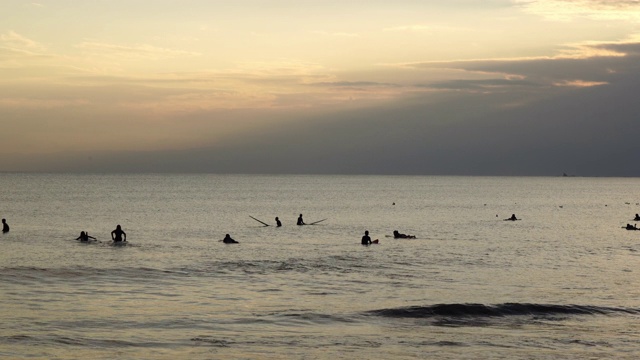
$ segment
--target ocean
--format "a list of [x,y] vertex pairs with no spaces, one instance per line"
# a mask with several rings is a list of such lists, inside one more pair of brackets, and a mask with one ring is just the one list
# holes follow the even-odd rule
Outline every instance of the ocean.
[[[12,228],[0,237],[0,359],[528,359],[637,359],[640,355],[640,232],[623,229],[640,210],[640,178],[524,177],[326,176],[131,174],[0,174],[0,214]],[[128,236],[126,246],[113,246],[109,234],[119,223]],[[364,247],[359,242],[366,229],[380,243]],[[86,244],[75,240],[83,230],[98,239]],[[393,239],[392,231],[415,235],[417,239]],[[326,219],[312,226],[295,226],[300,213],[307,224]],[[239,244],[220,242],[229,233]],[[514,213],[520,221],[503,221]],[[284,224],[275,228],[275,216]]]

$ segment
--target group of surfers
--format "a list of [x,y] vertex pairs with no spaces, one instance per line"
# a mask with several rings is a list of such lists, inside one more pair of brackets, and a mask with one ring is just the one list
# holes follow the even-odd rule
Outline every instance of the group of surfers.
[[[640,230],[640,228],[638,228],[636,224],[632,225],[627,223],[625,229],[628,230]],[[634,218],[633,221],[640,221],[640,215],[636,213]]]
[[[297,220],[296,225],[307,225],[304,221],[303,219],[303,215],[301,214],[300,214]],[[275,217],[276,227],[280,227],[282,226],[282,222],[280,221],[279,217]],[[260,220],[253,217],[251,217],[255,220],[261,223],[266,226],[268,226],[270,225]],[[309,225],[312,225],[319,222],[323,221],[325,220],[321,220],[310,224]]]
[[[126,242],[126,233],[122,229],[119,223],[111,233],[112,242],[117,243]],[[88,242],[92,240],[98,240],[94,237],[89,235],[88,232],[81,231],[80,236],[75,239],[84,242]],[[393,234],[394,239],[415,239],[417,236],[400,233],[394,229]],[[377,239],[372,241],[369,235],[369,231],[365,231],[365,235],[363,236],[361,241],[362,245],[367,245],[378,242]],[[232,243],[239,243],[235,240],[227,233],[222,241],[222,242],[227,244]],[[3,217],[2,222],[2,232],[5,233],[9,232],[10,228],[5,219]],[[627,230],[640,230],[636,225],[627,224],[625,228]],[[302,214],[300,214],[297,220],[297,225],[305,225]],[[514,221],[519,220],[514,213],[510,218],[504,219],[506,221]],[[275,219],[277,228],[283,225],[277,216]],[[635,214],[634,221],[640,221],[640,214]]]
[[[296,226],[297,225],[306,225],[306,224],[303,219],[303,215],[301,214],[300,214],[297,220]],[[280,221],[279,217],[275,217],[276,227],[280,227],[282,226],[282,222]],[[269,225],[259,220],[254,218],[256,220],[268,226]]]
[[[118,224],[115,230],[111,231],[111,236],[114,243],[126,242],[126,233],[122,230],[121,225]],[[98,241],[95,237],[91,236],[85,231],[81,231],[80,236],[75,239],[83,242]],[[230,234],[226,234],[224,238],[221,241],[226,244],[238,243],[239,242],[231,238]],[[300,214],[297,220],[297,225],[306,225],[303,219],[302,214]],[[9,228],[4,218],[2,221],[4,228],[3,232],[8,232]],[[283,225],[277,216],[275,219],[277,228]]]
[[[117,243],[126,242],[126,233],[122,229],[119,223],[111,233],[112,242]],[[95,237],[91,236],[85,231],[81,231],[80,236],[75,239],[83,242],[98,241]],[[415,239],[417,236],[400,233],[398,230],[394,230],[393,235],[394,239]],[[365,231],[365,235],[362,237],[361,244],[366,245],[379,242],[377,239],[372,241],[369,235],[369,231]],[[239,242],[231,238],[230,234],[226,234],[222,242],[228,244],[237,243]],[[6,222],[6,219],[2,219],[3,229],[3,233],[9,232],[9,226]],[[302,214],[300,214],[297,220],[297,225],[305,225]],[[277,216],[275,219],[276,223],[276,227],[280,227],[283,225]],[[504,220],[518,220],[513,213],[511,218]],[[637,213],[636,215],[636,220],[640,219]],[[627,224],[627,230],[631,225]],[[634,226],[635,230],[639,230]]]
[[[623,227],[627,230],[640,230],[640,228],[638,228],[636,224],[632,225],[627,223],[625,227]],[[503,220],[508,221],[512,221],[521,220],[517,218],[515,214],[511,214],[513,215],[509,218]],[[640,216],[637,212],[634,217],[633,221],[640,221]]]
[[[121,225],[118,224],[116,228],[111,232],[111,236],[114,243],[126,242],[126,232],[122,231]],[[95,237],[89,235],[88,232],[81,231],[80,236],[75,239],[84,242],[90,242],[91,240],[98,241]],[[231,238],[230,234],[226,234],[222,241],[224,243],[228,244],[235,243],[239,242]],[[297,225],[305,225],[301,214],[300,214],[297,221]],[[9,228],[4,218],[2,222],[6,231],[4,229],[3,232],[8,232]],[[283,225],[277,216],[275,219],[277,228]]]
[[[377,239],[372,241],[369,235],[369,231],[365,231],[365,233],[361,240],[361,244],[364,245],[377,244],[379,240]],[[416,237],[417,236],[400,233],[396,230],[395,231],[394,229],[393,234],[394,239],[416,239]]]
[[[640,230],[640,228],[638,228],[636,224],[632,225],[627,223],[625,227],[623,227],[627,230]],[[517,218],[515,214],[511,214],[513,215],[509,218],[503,220],[508,221],[512,221],[521,220]],[[640,216],[637,212],[634,217],[633,221],[640,221]]]
[[[111,237],[113,242],[116,243],[122,243],[127,241],[126,238],[126,233],[122,230],[121,225],[118,224],[116,228],[111,233]],[[98,240],[94,237],[89,235],[88,232],[82,231],[81,230],[80,236],[75,239],[84,242],[96,241]]]

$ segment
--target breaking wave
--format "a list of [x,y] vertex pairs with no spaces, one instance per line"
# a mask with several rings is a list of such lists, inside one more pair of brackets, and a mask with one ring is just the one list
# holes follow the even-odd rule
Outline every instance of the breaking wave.
[[547,316],[570,315],[602,315],[625,314],[640,314],[640,309],[577,305],[530,304],[528,303],[505,303],[496,305],[474,304],[439,304],[427,306],[416,306],[386,309],[373,310],[368,312],[368,314],[377,316],[395,318],[423,318],[425,319],[443,317],[450,318],[476,318],[497,317],[520,316]]

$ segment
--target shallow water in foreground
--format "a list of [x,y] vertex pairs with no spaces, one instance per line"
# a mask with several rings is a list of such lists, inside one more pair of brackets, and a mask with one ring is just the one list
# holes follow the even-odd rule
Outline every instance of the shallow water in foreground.
[[[388,359],[428,358],[457,359],[637,358],[640,353],[640,232],[621,229],[640,209],[640,179],[323,176],[116,175],[45,175],[1,174],[0,181],[1,216],[6,218],[12,230],[0,237],[0,358],[128,359],[289,358]],[[113,246],[107,241],[116,224],[121,224],[129,239],[127,246]],[[74,240],[83,229],[103,242],[86,244]],[[365,247],[358,243],[365,229],[381,244]],[[396,240],[388,236],[395,229],[418,236],[416,240]],[[283,220],[283,228],[265,227],[248,216],[273,224],[275,215]],[[315,226],[295,226],[299,212],[307,222],[328,218]],[[227,246],[218,241],[228,232],[241,244]],[[513,213],[523,220],[502,221]]]

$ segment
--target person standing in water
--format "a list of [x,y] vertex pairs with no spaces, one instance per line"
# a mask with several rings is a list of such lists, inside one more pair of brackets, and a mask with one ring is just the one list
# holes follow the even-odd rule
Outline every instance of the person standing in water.
[[303,222],[302,214],[300,214],[297,220],[297,225],[305,225],[304,220]]
[[117,225],[116,229],[111,232],[111,236],[113,241],[116,242],[122,242],[126,241],[126,233],[122,230],[120,225]]
[[5,233],[9,232],[10,229],[8,224],[6,223],[6,219],[3,218],[2,221],[3,227],[2,232]]
[[365,231],[365,235],[362,237],[361,244],[364,245],[370,245],[372,242],[370,237],[369,236],[369,232],[367,231]]
[[277,227],[281,227],[282,225],[282,224],[278,217],[276,217],[275,220],[276,221],[276,225]]

